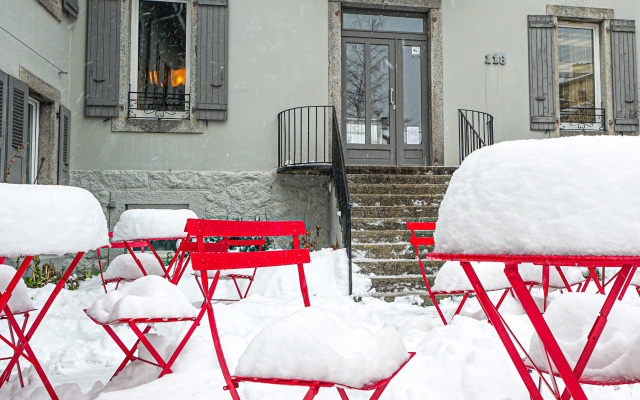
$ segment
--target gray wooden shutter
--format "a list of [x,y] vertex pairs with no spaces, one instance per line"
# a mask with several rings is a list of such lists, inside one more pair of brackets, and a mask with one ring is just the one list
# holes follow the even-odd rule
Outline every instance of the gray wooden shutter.
[[528,21],[529,56],[530,110],[530,130],[554,130],[556,126],[556,108],[555,91],[556,87],[554,62],[554,21],[553,16],[537,16],[529,15]]
[[618,132],[636,132],[639,130],[638,107],[638,89],[636,59],[635,20],[611,20],[612,67],[613,89],[613,101],[614,113],[613,118],[614,126],[614,130]]
[[79,10],[78,0],[62,0],[62,7],[63,9],[67,14],[73,18],[77,19]]
[[69,109],[62,105],[60,105],[59,118],[59,129],[58,152],[58,185],[69,185],[69,162],[71,118],[71,113]]
[[228,0],[198,0],[197,14],[198,24],[196,56],[197,60],[197,83],[196,118],[203,120],[227,120],[228,88]]
[[7,156],[8,152],[7,139],[7,127],[6,125],[8,109],[7,105],[8,85],[8,75],[1,70],[0,71],[0,182],[4,182]]
[[28,142],[28,103],[29,85],[11,76],[8,76],[8,88],[7,105],[8,109],[7,118],[7,169],[11,169],[7,181],[8,183],[24,183],[26,180],[27,166],[27,149],[20,149]]
[[120,50],[120,18],[121,0],[87,0],[87,36],[85,98],[85,115],[90,117],[94,116],[101,117],[118,117]]

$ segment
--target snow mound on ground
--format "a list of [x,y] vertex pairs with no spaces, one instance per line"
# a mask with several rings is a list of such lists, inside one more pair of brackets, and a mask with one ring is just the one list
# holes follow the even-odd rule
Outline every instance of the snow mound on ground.
[[640,138],[606,136],[580,137],[505,142],[483,148],[471,154],[454,174],[439,210],[439,218],[435,233],[435,251],[440,253],[614,255],[640,255],[640,221],[637,217],[640,213],[640,187],[637,183],[640,178],[640,164],[637,157],[640,152]]
[[395,328],[387,327],[375,332],[363,327],[352,327],[336,315],[328,311],[307,307],[267,327],[256,335],[240,358],[235,372],[235,376],[244,376],[315,380],[334,382],[351,387],[361,387],[390,377],[409,357],[401,337]]
[[[13,314],[34,309],[34,306],[27,292],[27,286],[21,278],[13,291],[7,305]],[[13,279],[16,273],[16,269],[8,265],[0,264],[0,293],[4,293],[12,279]],[[0,315],[5,315],[3,310]]]
[[[137,264],[131,254],[126,253],[119,255],[112,261],[104,274],[104,279],[112,279],[116,278],[127,279],[137,279],[143,276],[142,272]],[[153,275],[164,276],[164,272],[157,258],[152,253],[136,253],[136,256],[142,265],[148,275]]]
[[0,255],[13,258],[25,255],[55,254],[60,255],[94,250],[108,244],[108,232],[106,219],[99,203],[91,193],[81,188],[66,186],[0,184]]
[[[640,307],[629,304],[625,302],[616,301],[608,317],[608,322],[600,337],[583,375],[583,379],[606,382],[619,381],[640,381],[640,365],[637,361],[640,357]],[[576,293],[567,293],[552,301],[544,315],[545,319],[572,369],[575,367],[587,340],[588,335],[597,317],[606,297],[598,294]],[[537,366],[546,366],[546,359],[537,335],[533,335],[530,344],[530,355]]]
[[107,323],[122,319],[149,318],[189,318],[195,316],[195,310],[187,298],[177,287],[162,277],[150,275],[139,279],[118,290],[110,292],[101,297],[87,310],[87,314],[92,318],[102,323]]
[[187,219],[197,219],[197,215],[193,211],[186,209],[175,210],[161,209],[132,209],[122,213],[114,229],[113,236],[114,241],[141,239],[186,237],[185,227]]

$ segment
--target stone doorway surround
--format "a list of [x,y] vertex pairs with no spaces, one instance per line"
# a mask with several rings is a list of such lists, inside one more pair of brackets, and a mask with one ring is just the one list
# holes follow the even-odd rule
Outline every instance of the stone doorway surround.
[[342,9],[374,9],[384,11],[398,11],[426,13],[429,27],[428,38],[429,58],[430,62],[429,69],[430,94],[429,101],[429,125],[430,159],[433,165],[444,165],[444,121],[443,98],[443,68],[442,35],[441,0],[329,0],[329,10],[329,104],[335,107],[339,121],[341,120],[342,88],[341,42],[342,28]]

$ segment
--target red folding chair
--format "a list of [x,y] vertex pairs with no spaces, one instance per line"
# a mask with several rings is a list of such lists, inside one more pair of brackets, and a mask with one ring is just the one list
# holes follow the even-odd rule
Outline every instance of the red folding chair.
[[[122,277],[114,277],[105,279],[104,275],[100,249],[122,249],[127,248],[123,242],[115,242],[96,250],[98,261],[100,274],[104,290],[107,294],[107,284],[115,282],[116,284],[115,288],[116,290],[121,282],[131,281],[131,279]],[[129,242],[129,245],[132,250],[136,249],[140,249],[142,253],[148,246],[147,242],[143,241],[135,241],[133,242]],[[143,275],[146,275],[146,271],[137,257],[133,256],[133,257],[141,271]],[[113,232],[109,232],[109,238],[111,239],[113,236]]]
[[[450,290],[442,291],[434,291],[429,283],[420,252],[419,246],[429,246],[434,245],[434,239],[432,233],[436,228],[436,222],[407,222],[407,228],[411,233],[410,242],[413,247],[419,263],[424,282],[430,298],[444,325],[447,325],[451,320],[447,321],[435,296],[450,296],[461,295],[463,296],[461,301],[451,318],[459,314],[470,295],[474,293],[473,289]],[[499,308],[509,292],[508,281],[504,288],[494,289],[495,291],[502,290],[503,292],[496,306]],[[420,232],[421,236],[416,236],[416,232]]]
[[[303,221],[287,221],[283,222],[267,221],[236,221],[188,220],[186,229],[190,236],[197,237],[197,249],[191,253],[192,268],[201,273],[202,288],[207,288],[202,308],[207,310],[215,350],[226,383],[225,390],[229,390],[231,397],[235,400],[240,400],[237,389],[241,382],[248,382],[308,387],[304,400],[312,400],[322,387],[336,387],[342,400],[349,400],[344,387],[332,382],[316,380],[288,379],[234,376],[230,374],[221,345],[212,304],[212,296],[223,271],[247,268],[256,268],[297,265],[301,293],[305,307],[310,306],[309,298],[303,264],[310,262],[309,250],[300,248],[299,236],[306,233]],[[293,242],[293,250],[262,251],[238,253],[213,253],[205,251],[203,239],[205,236],[228,237],[291,237]],[[406,361],[391,377],[365,387],[347,389],[374,391],[370,399],[375,400],[379,398],[391,380],[406,363]],[[212,283],[208,285],[208,271],[214,272]],[[410,359],[416,353],[410,353]]]
[[[161,371],[158,378],[172,372],[171,367],[183,349],[204,316],[206,310],[203,306],[196,317],[173,317],[169,316],[160,318],[124,318],[108,322],[101,322],[93,318],[87,314],[91,320],[104,328],[111,338],[115,341],[118,346],[125,354],[125,358],[121,363],[111,378],[112,379],[122,371],[128,363],[138,360],[159,367]],[[163,359],[159,353],[145,335],[150,331],[154,324],[163,323],[172,323],[175,322],[192,322],[191,326],[180,342],[176,349],[167,360]],[[125,325],[130,328],[137,338],[133,345],[128,348],[122,340],[118,337],[113,328],[118,325]],[[208,243],[206,246],[207,251],[214,252],[226,252],[228,248],[228,243],[223,242],[219,243]],[[152,356],[152,360],[139,357],[136,353],[141,342]],[[145,327],[141,330],[140,325]]]

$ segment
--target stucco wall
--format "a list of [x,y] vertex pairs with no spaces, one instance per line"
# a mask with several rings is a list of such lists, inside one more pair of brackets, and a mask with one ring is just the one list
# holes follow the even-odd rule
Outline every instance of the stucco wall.
[[[531,131],[529,125],[529,97],[527,15],[547,15],[547,5],[609,8],[614,10],[616,19],[640,19],[640,3],[636,0],[556,0],[552,1],[534,0],[484,0],[480,2],[472,0],[442,1],[444,34],[443,43],[444,53],[445,165],[458,165],[458,128],[457,109],[464,108],[488,112],[494,116],[495,142],[522,139],[536,139],[548,137],[544,131]],[[485,65],[484,55],[491,52],[506,52],[506,65]]]
[[[228,122],[208,122],[201,134],[132,133],[112,132],[111,123],[100,118],[83,118],[84,62],[74,62],[72,68],[74,79],[71,86],[72,92],[78,94],[72,109],[75,118],[72,130],[72,149],[83,149],[71,152],[71,170],[165,170],[232,171],[270,171],[277,167],[277,113],[288,107],[328,103],[328,5],[327,0],[231,0],[229,4],[229,105]],[[72,60],[85,60],[86,4],[81,0],[81,11],[76,29],[83,30],[73,38]],[[129,71],[120,71],[128,77]]]

